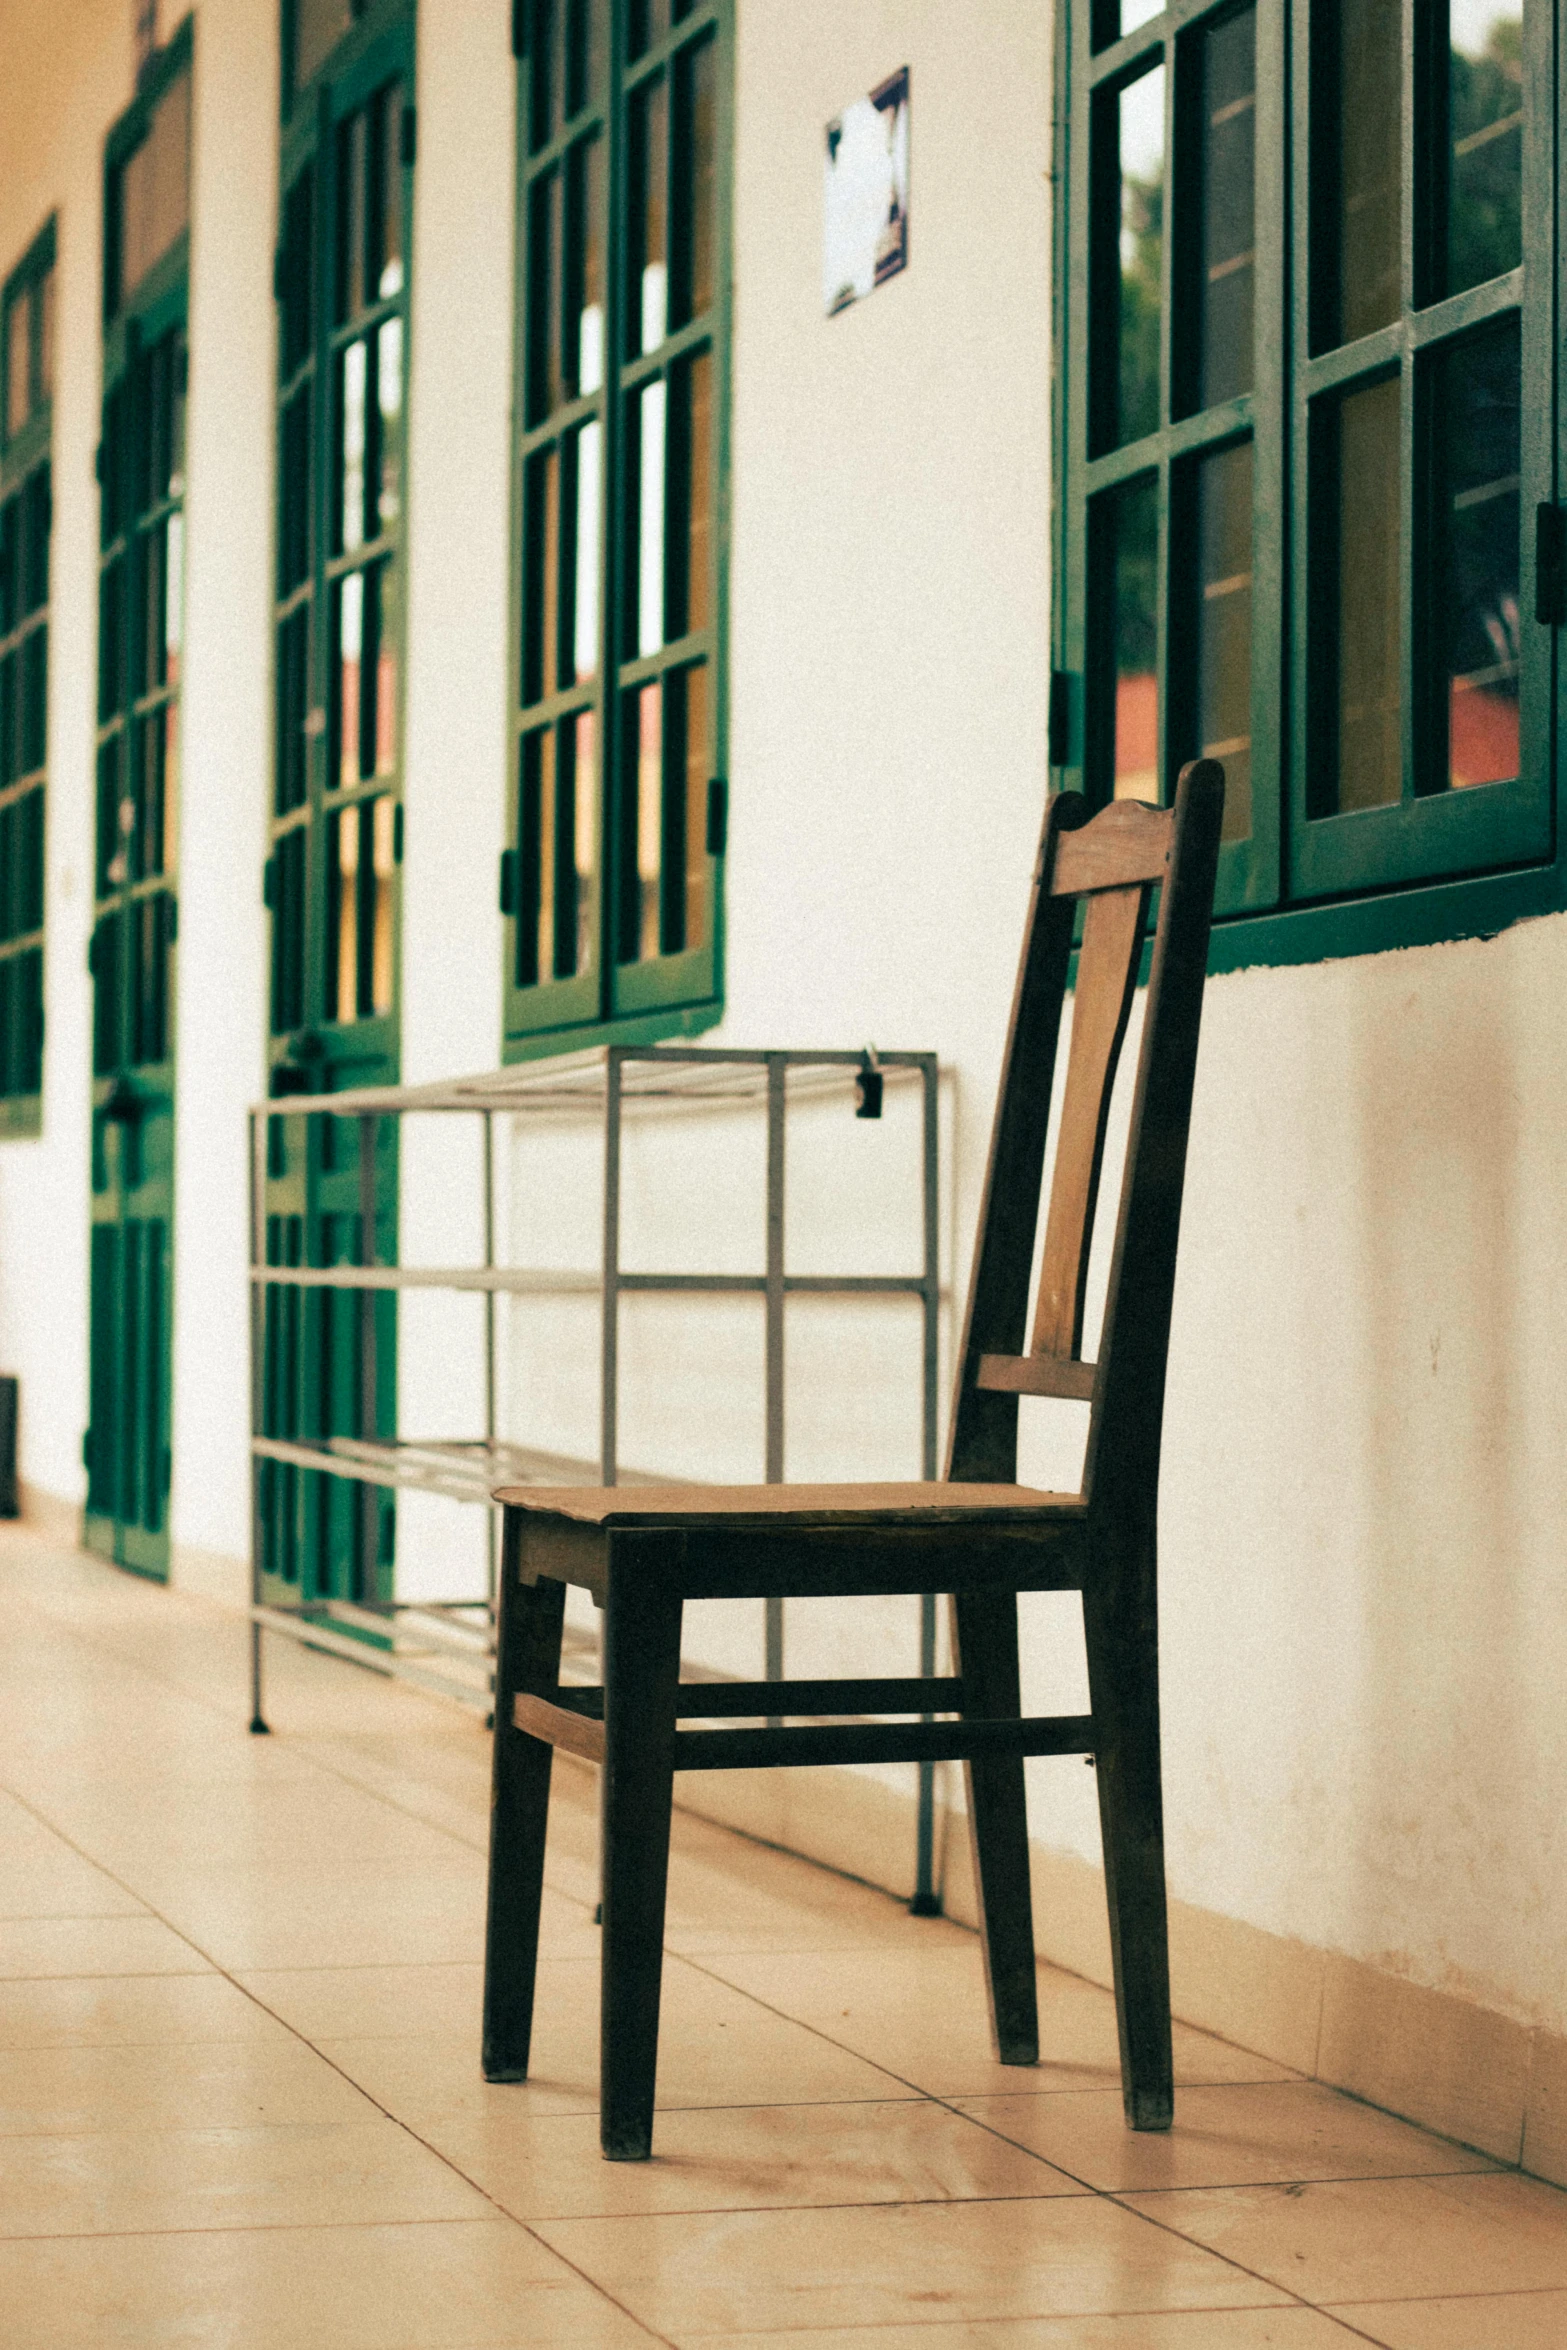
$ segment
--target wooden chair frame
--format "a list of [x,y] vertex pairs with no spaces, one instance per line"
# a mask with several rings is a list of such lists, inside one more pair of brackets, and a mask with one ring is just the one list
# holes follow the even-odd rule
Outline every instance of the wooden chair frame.
[[[672,1779],[677,1769],[950,1759],[964,1762],[993,2039],[1002,2063],[1036,2063],[1038,2027],[1023,1759],[1081,1751],[1096,1761],[1126,2116],[1136,2130],[1168,2129],[1173,2102],[1157,1672],[1156,1531],[1163,1399],[1184,1171],[1223,802],[1223,769],[1201,760],[1183,770],[1172,810],[1119,801],[1092,817],[1075,794],[1051,800],[1036,868],[1001,1080],[943,1481],[910,1485],[505,1489],[483,2045],[485,2078],[519,2082],[528,2072],[552,1754],[556,1745],[603,1765],[601,2139],[608,2159],[646,2159],[651,2147]],[[687,1599],[927,1593],[951,1596],[955,1672],[949,1677],[726,1683],[680,1681],[680,1628]],[[1159,908],[1098,1363],[1081,1358],[1085,1292],[1111,1098],[1155,888]],[[1074,1588],[1082,1594],[1090,1696],[1086,1716],[1027,1718],[1021,1712],[1017,1594]],[[1050,1495],[1015,1483],[1019,1396],[1085,1398],[1092,1405],[1081,1493]],[[1023,1344],[1057,1050],[1079,904],[1084,908],[1069,1052],[1032,1336]],[[605,1611],[603,1688],[561,1687],[559,1665],[566,1584],[587,1588]],[[797,1724],[796,1717],[935,1714],[949,1719]]]

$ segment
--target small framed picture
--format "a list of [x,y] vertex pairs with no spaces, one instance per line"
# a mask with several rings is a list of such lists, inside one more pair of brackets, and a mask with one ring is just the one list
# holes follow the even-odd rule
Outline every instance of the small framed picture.
[[828,317],[848,307],[908,265],[910,73],[906,65],[847,107],[826,127],[823,303]]

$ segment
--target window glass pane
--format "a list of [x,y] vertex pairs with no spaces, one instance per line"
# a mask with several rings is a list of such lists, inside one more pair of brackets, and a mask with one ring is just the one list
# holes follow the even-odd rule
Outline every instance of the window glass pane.
[[1247,8],[1204,33],[1202,41],[1202,165],[1201,406],[1206,407],[1251,389],[1253,378],[1255,49],[1256,9]]
[[1165,74],[1162,64],[1121,90],[1117,104],[1120,203],[1119,218],[1120,281],[1116,444],[1140,438],[1158,427],[1160,411],[1160,366],[1165,158],[1164,108]]
[[566,286],[564,370],[566,381],[577,396],[590,396],[602,387],[604,366],[604,146],[596,134],[578,143],[567,158]]
[[369,856],[363,859],[362,890],[367,901],[363,919],[366,942],[366,968],[361,971],[361,1009],[370,1016],[382,1016],[391,1010],[393,998],[393,954],[392,887],[395,805],[391,794],[381,794],[366,806]]
[[523,683],[523,703],[532,704],[556,692],[559,612],[560,489],[558,451],[552,447],[536,455],[528,464],[525,482],[526,546]]
[[400,511],[402,445],[403,370],[402,365],[403,328],[401,318],[393,317],[384,321],[376,336],[376,403],[378,450],[376,505],[371,527],[385,533],[396,525]]
[[637,518],[636,645],[640,656],[659,650],[665,640],[665,472],[667,385],[662,378],[646,385],[636,399],[639,501]]
[[599,654],[600,605],[599,597],[602,428],[595,418],[580,429],[571,448],[575,481],[573,541],[572,679],[578,682],[597,674]]
[[662,924],[663,820],[663,691],[659,681],[626,695],[623,705],[626,727],[621,835],[622,867],[619,961],[650,960],[659,954]]
[[664,830],[665,892],[663,946],[665,953],[698,947],[706,943],[709,869],[706,841],[707,790],[709,771],[707,668],[700,665],[677,673],[666,684],[665,743],[666,808]]
[[365,581],[365,699],[361,717],[361,771],[383,777],[394,774],[397,761],[398,671],[398,575],[395,563],[384,559],[367,570]]
[[1157,802],[1160,796],[1158,765],[1157,592],[1158,497],[1157,478],[1150,476],[1115,490],[1106,501],[1110,521],[1113,643],[1113,796]]
[[629,15],[629,53],[634,58],[642,54],[667,34],[671,24],[670,0],[631,0]]
[[121,167],[119,211],[121,237],[117,289],[121,301],[135,290],[158,260],[169,251],[188,224],[190,109],[190,75],[183,72],[157,103],[143,141]]
[[329,884],[328,927],[332,998],[330,1016],[338,1021],[351,1020],[358,1016],[359,918],[360,809],[352,806],[331,817],[329,828]]
[[393,81],[378,93],[370,109],[367,148],[366,226],[368,243],[365,288],[367,300],[391,299],[401,292],[403,280],[402,245],[402,95],[400,83]]
[[30,366],[29,343],[29,306],[24,290],[13,295],[6,312],[5,339],[5,387],[4,420],[6,436],[11,436],[20,431],[27,421],[30,410],[29,386]]
[[362,341],[354,341],[341,354],[339,399],[340,431],[340,505],[337,536],[338,552],[353,552],[363,544],[365,536],[366,472],[366,402],[369,347]]
[[1248,441],[1202,461],[1197,468],[1198,609],[1197,623],[1198,755],[1222,761],[1226,777],[1223,839],[1246,839],[1251,829],[1252,548],[1253,450]]
[[52,399],[54,376],[55,305],[55,274],[52,266],[35,285],[34,300],[37,312],[37,393],[40,401],[47,402]]
[[1520,537],[1520,330],[1516,315],[1483,334],[1446,349],[1434,363],[1435,484],[1433,606],[1441,678],[1438,698],[1447,715],[1446,758],[1436,784],[1457,787],[1511,779],[1519,773]]
[[1318,340],[1325,347],[1355,339],[1393,321],[1400,309],[1402,14],[1389,0],[1340,0],[1336,13],[1322,7],[1319,20],[1332,41],[1332,70],[1320,74],[1316,104],[1320,167],[1325,167],[1332,192],[1324,225],[1335,265]]
[[1449,107],[1451,154],[1447,216],[1447,291],[1454,293],[1516,268],[1521,260],[1522,111],[1521,10],[1518,0],[1450,0]]
[[591,922],[596,861],[594,851],[598,818],[597,723],[594,711],[581,711],[563,727],[561,740],[562,812],[557,867],[556,968],[558,976],[572,976],[588,970],[591,953]]
[[556,727],[545,727],[524,739],[522,772],[522,887],[518,918],[518,982],[524,987],[553,979],[571,979],[588,968],[593,900],[594,838],[599,806],[594,712],[585,709]]
[[560,60],[560,46],[556,0],[529,0],[528,53],[530,112],[529,146],[534,152],[549,143],[557,113],[557,88]]
[[566,110],[569,117],[595,101],[602,90],[607,49],[607,0],[567,0],[566,33]]
[[671,324],[677,327],[708,310],[714,297],[716,218],[716,42],[710,37],[682,50],[674,65],[674,157]]
[[175,688],[180,681],[183,623],[183,518],[180,512],[169,514],[164,527],[162,638],[163,646],[162,666],[165,683]]
[[365,303],[367,123],[363,109],[341,125],[338,134],[337,228],[338,232],[336,320],[341,324],[357,315]]
[[1395,377],[1350,394],[1331,413],[1332,437],[1336,439],[1336,661],[1334,726],[1336,798],[1315,812],[1348,811],[1392,804],[1402,798],[1401,669],[1400,385]]
[[364,646],[364,573],[354,572],[340,581],[334,591],[336,603],[335,656],[338,689],[334,699],[337,740],[335,765],[340,785],[357,784],[361,775],[360,717],[362,694],[362,665]]
[[664,339],[668,325],[668,223],[669,123],[668,83],[662,74],[636,92],[631,107],[632,186],[630,344],[632,354],[652,352]]
[[672,370],[666,530],[668,544],[666,633],[669,640],[707,628],[711,619],[712,359],[704,351]]
[[561,211],[558,174],[552,171],[533,182],[528,199],[528,295],[527,415],[530,425],[544,421],[558,404],[561,395],[559,321]]
[[292,84],[296,91],[312,77],[336,44],[351,28],[354,12],[351,0],[293,0],[294,50],[292,65]]

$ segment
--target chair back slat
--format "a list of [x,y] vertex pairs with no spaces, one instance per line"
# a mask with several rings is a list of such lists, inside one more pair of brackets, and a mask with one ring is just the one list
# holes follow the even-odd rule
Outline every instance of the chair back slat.
[[1034,1355],[1075,1358],[1079,1355],[1089,1255],[1112,1091],[1135,988],[1149,892],[1146,885],[1100,891],[1088,898],[1079,954],[1070,1047],[1032,1341]]
[[[1154,1506],[1159,1432],[1186,1142],[1223,802],[1223,768],[1198,760],[1182,771],[1173,810],[1117,802],[1092,817],[1076,794],[1050,801],[1031,897],[997,1104],[949,1437],[946,1476],[959,1482],[1015,1480],[1018,1395],[1092,1396],[1084,1491],[1091,1499],[1097,1462],[1112,1463],[1135,1508]],[[1160,901],[1098,1365],[1080,1362],[1084,1298],[1111,1099],[1136,985],[1150,896],[1158,885]],[[1078,899],[1086,900],[1069,1055],[1031,1350],[1022,1352],[1057,1048]]]

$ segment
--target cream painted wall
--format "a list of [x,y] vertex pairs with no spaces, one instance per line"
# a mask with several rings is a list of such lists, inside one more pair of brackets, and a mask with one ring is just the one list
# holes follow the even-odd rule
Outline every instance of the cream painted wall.
[[241,1587],[233,1565],[249,1552],[249,1308],[245,1108],[261,1093],[267,993],[267,923],[259,892],[270,783],[273,395],[275,348],[272,260],[276,237],[278,55],[275,12],[243,0],[202,0],[195,35],[187,441],[186,670],[183,690],[176,1100],[172,1538],[175,1580],[234,1598]]

